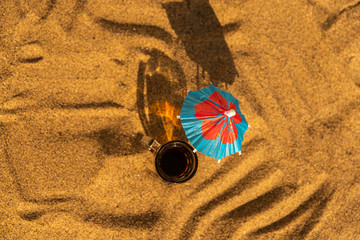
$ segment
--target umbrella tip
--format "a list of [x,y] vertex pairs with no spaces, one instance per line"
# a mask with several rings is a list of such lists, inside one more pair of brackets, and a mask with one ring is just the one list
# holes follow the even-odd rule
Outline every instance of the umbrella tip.
[[195,149],[194,148],[193,153],[196,153],[198,151]]
[[241,151],[239,151],[239,155],[241,155]]
[[177,119],[180,119],[180,115],[177,115]]
[[218,165],[220,163],[221,159],[218,159]]
[[236,111],[232,109],[229,110],[224,113],[224,114],[229,117],[232,117],[236,115]]

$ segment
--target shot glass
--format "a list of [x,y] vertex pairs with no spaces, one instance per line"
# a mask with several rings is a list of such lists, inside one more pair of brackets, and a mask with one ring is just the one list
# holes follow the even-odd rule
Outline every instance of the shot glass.
[[162,145],[153,139],[149,139],[147,145],[149,146],[149,150],[154,153],[155,157],[155,165],[158,175],[166,181],[174,183],[182,183],[187,181],[191,179],[195,174],[197,170],[198,164],[198,160],[196,152],[192,146],[187,143],[183,141],[178,140],[170,141]]

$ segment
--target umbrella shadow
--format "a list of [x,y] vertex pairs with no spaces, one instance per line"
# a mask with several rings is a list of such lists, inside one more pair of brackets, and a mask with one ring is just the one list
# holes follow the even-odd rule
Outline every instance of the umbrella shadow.
[[189,58],[197,64],[210,75],[211,82],[217,87],[220,83],[231,84],[235,81],[235,77],[239,75],[237,71],[229,48],[224,37],[224,29],[221,25],[217,17],[208,0],[192,1],[189,0],[181,2],[170,2],[162,5],[166,11],[171,26],[182,42]]

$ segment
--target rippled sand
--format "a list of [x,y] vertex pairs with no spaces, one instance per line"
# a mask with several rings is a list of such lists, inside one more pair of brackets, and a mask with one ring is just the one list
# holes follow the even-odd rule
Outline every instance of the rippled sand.
[[[0,191],[0,239],[360,239],[359,197],[360,88],[360,2],[342,0],[331,3],[321,0],[289,2],[271,0],[245,1],[178,1],[8,1],[0,4]],[[153,163],[154,157],[140,142],[145,134],[163,142],[173,139],[187,140],[176,117],[188,89],[195,91],[212,83],[239,98],[241,109],[251,127],[245,134],[241,156],[235,155],[224,158],[221,162],[198,153],[200,167],[192,180],[182,184],[171,184],[163,181],[157,174]]]

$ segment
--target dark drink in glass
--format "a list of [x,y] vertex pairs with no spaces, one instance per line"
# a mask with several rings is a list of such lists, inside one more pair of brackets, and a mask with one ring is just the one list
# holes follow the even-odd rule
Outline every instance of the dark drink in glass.
[[190,145],[182,141],[171,141],[166,143],[160,147],[156,154],[155,163],[156,169],[158,173],[164,180],[175,183],[181,183],[189,180],[195,175],[197,168],[198,162],[196,153],[193,152],[194,148]]

